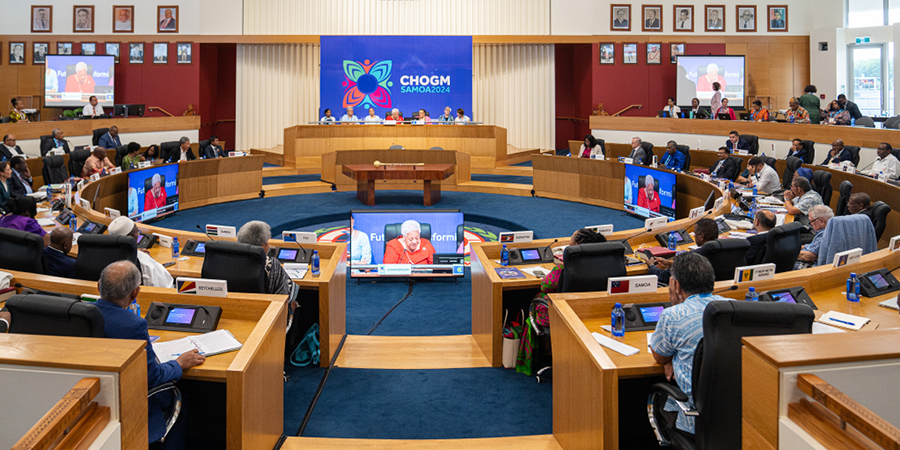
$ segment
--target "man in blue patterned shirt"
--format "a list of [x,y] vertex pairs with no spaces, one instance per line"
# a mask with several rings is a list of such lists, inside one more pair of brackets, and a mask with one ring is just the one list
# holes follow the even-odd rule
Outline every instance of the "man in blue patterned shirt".
[[[694,252],[688,252],[675,257],[668,286],[670,300],[673,306],[664,310],[661,314],[651,341],[651,352],[657,363],[664,365],[665,376],[669,381],[674,377],[678,386],[688,397],[693,408],[692,385],[692,365],[695,351],[703,335],[703,314],[706,307],[711,301],[722,300],[732,300],[710,293],[714,290],[715,274],[712,265],[706,258]],[[679,412],[674,427],[689,433],[694,433],[694,419]],[[665,407],[665,411],[681,411],[670,397]],[[670,429],[672,424],[667,424]]]
[[828,206],[822,205],[818,205],[810,208],[808,215],[810,220],[810,224],[815,234],[813,240],[802,247],[793,270],[799,270],[808,268],[817,265],[819,250],[823,241],[826,226],[829,220],[834,217],[834,213]]
[[685,158],[684,154],[677,150],[677,144],[673,139],[667,142],[667,152],[663,155],[661,163],[668,169],[674,171],[680,171],[684,170]]
[[788,214],[794,215],[794,220],[799,222],[805,227],[809,225],[810,221],[808,215],[810,209],[817,205],[823,205],[824,203],[821,197],[812,187],[808,179],[804,177],[796,176],[792,179],[791,189],[784,192],[784,206]]

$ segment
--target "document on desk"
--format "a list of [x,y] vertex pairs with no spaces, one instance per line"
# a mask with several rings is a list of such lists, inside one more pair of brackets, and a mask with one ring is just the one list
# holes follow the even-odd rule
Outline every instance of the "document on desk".
[[835,311],[829,311],[820,317],[817,321],[824,324],[844,329],[848,329],[856,331],[860,329],[870,321],[870,319],[863,317],[842,313]]
[[54,220],[51,218],[41,218],[37,219],[38,224],[43,227],[52,226],[55,224]]
[[177,359],[181,354],[196,349],[202,354],[208,357],[220,354],[238,350],[243,346],[229,331],[223,329],[197,336],[191,336],[172,341],[162,342],[157,341],[152,344],[158,360],[163,363]]
[[542,279],[550,271],[540,266],[531,266],[527,267],[519,267],[518,269],[523,272],[537,278]]
[[879,303],[879,306],[895,310],[900,310],[900,306],[898,306],[898,301],[897,297],[896,297],[883,301]]
[[599,344],[605,347],[627,356],[631,356],[640,353],[638,349],[625,344],[596,332],[593,332],[592,335]]
[[308,270],[308,264],[298,263],[285,263],[283,266],[286,272],[292,280],[299,279],[303,279]]
[[817,322],[814,322],[812,328],[812,334],[823,334],[842,333],[846,333],[846,330],[834,327]]

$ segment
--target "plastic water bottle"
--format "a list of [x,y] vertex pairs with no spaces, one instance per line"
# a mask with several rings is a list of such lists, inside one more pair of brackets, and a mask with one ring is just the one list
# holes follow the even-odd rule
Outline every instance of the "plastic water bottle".
[[128,307],[128,311],[134,314],[139,317],[141,317],[141,309],[140,305],[136,302],[136,299],[131,302]]
[[852,128],[853,126],[854,128],[855,124],[856,119],[852,117],[851,118],[851,122],[850,124]]
[[77,220],[76,216],[72,215],[69,222],[69,226],[71,230],[73,233],[77,231]]
[[860,284],[858,279],[856,273],[851,273],[847,281],[846,288],[846,296],[848,301],[853,302],[860,302]]
[[509,252],[507,248],[506,244],[504,244],[501,253],[501,265],[504,266],[508,266],[509,264]]
[[758,210],[758,202],[756,198],[754,197],[751,202],[749,211],[748,212],[748,217],[751,221],[752,222],[755,217],[756,213]]
[[52,190],[49,184],[46,187],[46,195],[48,200],[51,200],[52,198]]
[[178,237],[174,237],[173,239],[172,248],[172,255],[173,259],[178,258],[179,256],[179,244]]
[[794,122],[795,124],[795,117],[794,115],[790,115],[789,118],[789,123],[793,124]]
[[313,277],[318,277],[320,274],[320,257],[317,251],[315,249],[311,259],[311,268]]
[[611,313],[611,332],[614,337],[624,337],[624,311],[622,307],[621,303],[615,303],[614,307]]
[[749,287],[749,289],[746,295],[745,296],[745,301],[758,301],[759,299],[759,295],[755,292],[755,288],[753,287]]
[[669,233],[668,239],[668,243],[667,248],[672,251],[675,251],[677,248],[677,238],[674,231],[673,231]]

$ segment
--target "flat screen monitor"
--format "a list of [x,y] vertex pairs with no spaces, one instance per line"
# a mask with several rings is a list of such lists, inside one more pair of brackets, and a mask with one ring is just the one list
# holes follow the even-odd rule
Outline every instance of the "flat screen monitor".
[[[114,105],[114,77],[115,63],[114,56],[98,55],[87,56],[81,55],[47,55],[44,68],[42,74],[45,93],[45,107],[52,108],[68,107],[81,108],[89,104],[90,96],[97,96],[99,106],[112,109]],[[103,111],[108,114],[113,111]]]
[[677,57],[677,105],[691,105],[692,98],[698,98],[701,106],[709,107],[714,92],[712,85],[715,81],[720,84],[723,97],[729,99],[729,106],[735,109],[744,107],[745,73],[745,56],[708,55],[706,56],[681,55]]
[[465,216],[458,210],[397,210],[367,211],[351,211],[350,263],[351,277],[444,277],[465,276],[464,264],[439,264],[435,262],[434,254],[464,254],[463,224]]
[[178,181],[179,167],[177,163],[128,172],[128,203],[127,207],[128,217],[137,222],[141,222],[160,218],[178,211],[178,191],[179,185]]
[[626,164],[624,195],[623,204],[626,212],[645,218],[656,217],[668,217],[675,220],[675,208],[676,174],[672,172],[658,170],[638,165]]

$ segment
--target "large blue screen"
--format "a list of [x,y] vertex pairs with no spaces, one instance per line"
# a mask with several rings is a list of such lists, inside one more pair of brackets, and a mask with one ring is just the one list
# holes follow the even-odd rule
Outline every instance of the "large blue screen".
[[434,120],[449,106],[455,117],[457,108],[462,108],[473,121],[477,120],[471,110],[472,100],[472,37],[388,36],[321,36],[320,118],[327,107],[340,119],[346,108],[352,106],[356,116],[362,119],[370,107],[382,118],[390,114],[391,108],[397,108],[407,120],[420,109],[425,109]]

